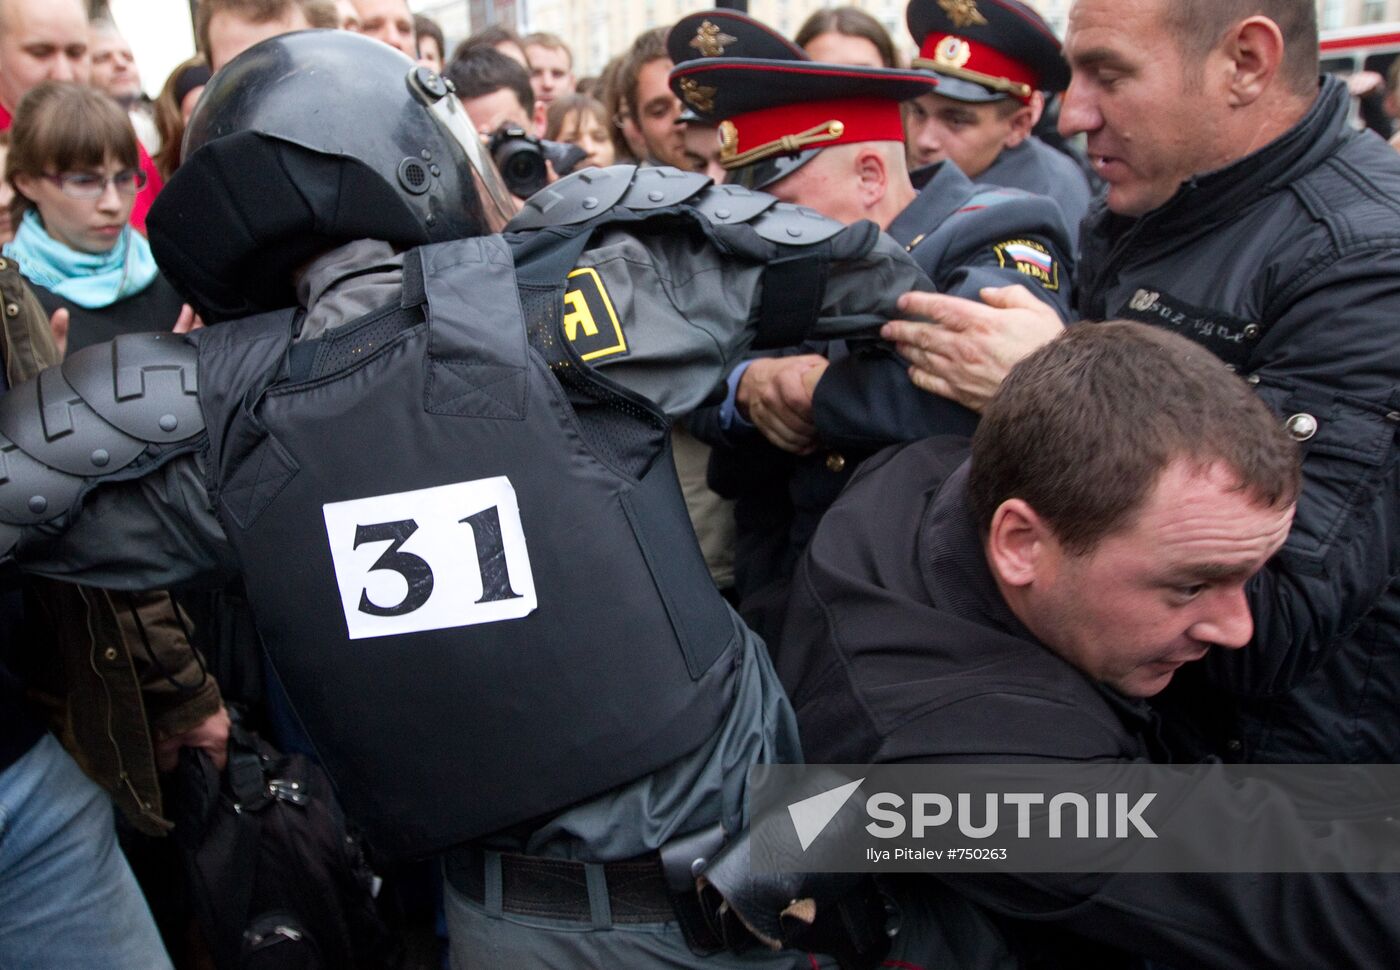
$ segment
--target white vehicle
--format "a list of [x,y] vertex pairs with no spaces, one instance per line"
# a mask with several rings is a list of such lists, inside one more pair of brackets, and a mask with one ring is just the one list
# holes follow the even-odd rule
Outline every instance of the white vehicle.
[[1321,67],[1324,72],[1348,75],[1364,70],[1374,71],[1383,75],[1400,52],[1400,21],[1391,21],[1321,32],[1320,45]]

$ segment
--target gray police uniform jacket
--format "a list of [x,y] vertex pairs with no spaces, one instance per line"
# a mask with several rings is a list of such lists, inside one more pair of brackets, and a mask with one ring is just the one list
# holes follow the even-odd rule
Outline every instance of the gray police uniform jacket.
[[[511,225],[516,233],[430,247],[406,255],[398,301],[316,339],[296,341],[296,316],[285,312],[219,326],[189,342],[170,335],[129,337],[83,352],[7,399],[0,420],[11,474],[0,491],[7,538],[25,568],[117,586],[187,579],[243,566],[271,657],[351,812],[389,849],[419,854],[529,821],[535,831],[513,849],[611,859],[641,854],[688,830],[742,824],[744,774],[750,764],[799,758],[792,718],[758,641],[719,600],[699,558],[666,452],[666,419],[702,401],[758,333],[786,340],[800,323],[833,337],[877,328],[900,292],[927,280],[870,224],[847,228],[769,198],[673,171],[618,168],[557,185]],[[766,267],[780,257],[816,264],[819,287],[794,308],[765,303]],[[40,404],[62,399],[73,421],[61,428]]]
[[1061,208],[1077,247],[1081,224],[1088,213],[1093,194],[1090,184],[1083,170],[1069,157],[1032,135],[1016,147],[1004,149],[990,167],[977,178],[979,183],[1018,189],[1050,198]]
[[1294,129],[1253,155],[1187,183],[1168,204],[1138,219],[1118,218],[1099,206],[1086,225],[1078,293],[1080,316],[1090,320],[1129,318],[1173,329],[1210,349],[1248,380],[1302,444],[1304,485],[1292,531],[1283,550],[1248,587],[1256,634],[1247,649],[1221,652],[1207,661],[1208,685],[1182,674],[1169,697],[1178,727],[1200,726],[1210,712],[1223,715],[1192,743],[1196,751],[1244,761],[1393,762],[1400,756],[1400,540],[1400,155],[1372,134],[1349,129],[1346,85],[1327,78],[1312,109]]

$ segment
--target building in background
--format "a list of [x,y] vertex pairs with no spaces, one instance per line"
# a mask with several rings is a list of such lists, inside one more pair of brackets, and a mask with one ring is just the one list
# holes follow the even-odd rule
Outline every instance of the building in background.
[[430,17],[440,25],[444,33],[446,44],[445,56],[449,56],[456,44],[471,33],[473,24],[484,25],[489,23],[502,22],[513,25],[515,1],[511,0],[409,0],[409,5],[413,12]]
[[1320,25],[1323,30],[1334,30],[1400,20],[1400,0],[1318,0]]
[[153,98],[158,95],[171,71],[195,52],[192,24],[192,0],[90,0],[89,13],[92,18],[107,16],[115,22],[132,49],[144,91]]

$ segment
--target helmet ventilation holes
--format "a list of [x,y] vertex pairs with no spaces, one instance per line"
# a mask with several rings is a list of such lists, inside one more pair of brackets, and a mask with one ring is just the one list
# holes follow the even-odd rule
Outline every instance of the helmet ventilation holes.
[[423,194],[428,190],[430,182],[430,175],[427,167],[420,159],[413,157],[403,158],[398,169],[398,178],[402,186],[409,192],[416,195]]

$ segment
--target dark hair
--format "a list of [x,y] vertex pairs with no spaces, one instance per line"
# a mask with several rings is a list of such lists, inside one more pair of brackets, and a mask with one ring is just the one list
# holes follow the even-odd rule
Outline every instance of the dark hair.
[[660,26],[643,32],[636,37],[626,52],[610,62],[604,70],[601,81],[604,87],[602,100],[612,122],[610,133],[614,144],[616,158],[631,158],[632,151],[620,129],[621,119],[628,117],[640,125],[636,101],[639,76],[643,67],[652,61],[669,58],[666,42],[670,27]]
[[533,114],[535,99],[528,72],[515,60],[491,47],[480,47],[471,50],[462,58],[454,58],[444,71],[445,76],[455,85],[457,97],[464,99],[481,97],[503,89],[510,89],[516,94],[527,115]]
[[816,37],[829,33],[836,33],[868,40],[876,47],[884,68],[900,67],[900,59],[891,36],[881,23],[863,10],[849,6],[817,10],[811,14],[796,34],[794,41],[797,46],[803,48]]
[[619,161],[632,158],[632,148],[627,142],[621,129],[622,119],[625,113],[616,83],[617,75],[623,64],[623,55],[612,57],[600,73],[593,93],[603,104],[608,117],[608,130],[614,149],[614,156]]
[[180,165],[185,123],[182,108],[183,99],[194,89],[207,83],[211,76],[204,55],[196,55],[176,67],[169,76],[154,104],[156,125],[161,139],[161,147],[153,159],[162,177],[167,180]]
[[1179,45],[1188,62],[1199,61],[1216,46],[1230,29],[1248,17],[1261,15],[1273,21],[1279,28],[1284,40],[1285,49],[1280,75],[1294,93],[1310,97],[1315,94],[1319,68],[1319,39],[1316,0],[1161,0],[1166,24],[1175,35]]
[[571,116],[589,114],[593,115],[605,129],[609,128],[607,112],[605,106],[593,97],[577,93],[556,99],[550,106],[546,114],[546,127],[543,137],[548,140],[557,140],[566,120]]
[[568,58],[571,71],[573,66],[573,53],[567,43],[561,38],[553,33],[543,32],[534,32],[521,39],[522,50],[529,46],[539,46],[554,50],[562,50]]
[[312,28],[335,28],[340,25],[333,0],[200,0],[195,13],[195,32],[198,46],[207,59],[210,55],[210,24],[215,13],[224,12],[253,23],[263,23],[284,18],[293,7],[299,8]]
[[413,14],[413,26],[415,42],[420,43],[423,37],[430,37],[436,42],[440,58],[446,54],[445,38],[441,27],[434,19],[421,14]]
[[450,60],[456,61],[475,51],[482,49],[494,49],[502,43],[512,43],[524,53],[519,35],[504,25],[495,24],[486,27],[472,34],[460,42],[453,51]]
[[125,168],[136,168],[139,164],[137,138],[126,111],[107,95],[89,87],[70,82],[44,81],[33,88],[18,102],[10,132],[10,146],[5,165],[4,177],[16,191],[11,206],[12,225],[18,226],[20,219],[34,204],[20,193],[14,181],[17,175],[41,176],[46,174],[101,169],[110,155]]
[[637,89],[640,72],[645,65],[659,59],[670,59],[666,44],[669,28],[664,26],[654,28],[639,34],[623,58],[612,80],[616,89],[619,108],[636,119],[638,114]]
[[1164,469],[1183,456],[1202,467],[1219,461],[1235,472],[1241,488],[1271,508],[1295,502],[1300,488],[1299,448],[1254,391],[1209,351],[1186,338],[1155,326],[1123,322],[1078,324],[1015,366],[985,410],[974,438],[968,490],[969,507],[984,535],[997,509],[1010,498],[1021,498],[1048,522],[1067,549],[1081,555],[1124,525],[1146,500]]

